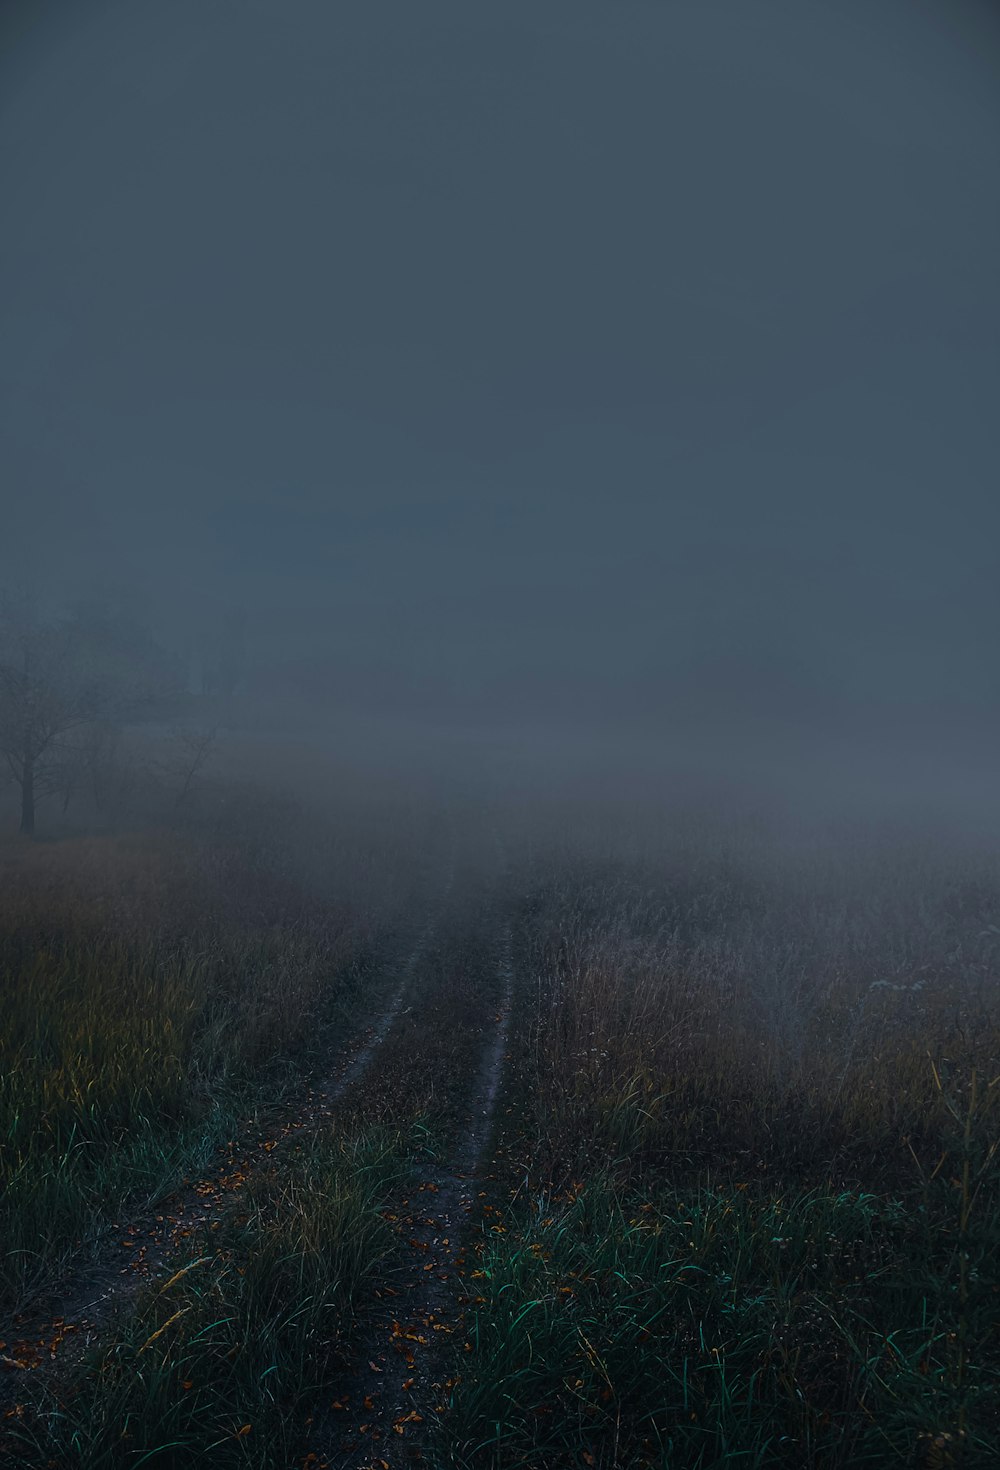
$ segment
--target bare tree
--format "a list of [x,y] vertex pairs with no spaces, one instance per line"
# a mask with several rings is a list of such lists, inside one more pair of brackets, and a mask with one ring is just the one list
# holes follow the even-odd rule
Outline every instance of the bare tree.
[[108,625],[89,617],[45,619],[29,600],[0,597],[0,754],[21,794],[21,833],[34,834],[37,799],[53,790],[67,790],[68,772],[77,764],[85,730],[96,723],[117,723],[167,689],[169,674],[164,659],[139,659]]
[[175,771],[179,786],[174,803],[177,808],[185,801],[195,780],[212,755],[217,737],[217,727],[203,730],[181,730],[176,733],[176,741],[179,754]]
[[135,795],[140,774],[131,752],[124,744],[121,724],[106,718],[97,718],[61,742],[59,761],[53,763],[53,789],[60,799],[63,815],[79,795],[91,800],[95,812],[102,814],[121,814]]

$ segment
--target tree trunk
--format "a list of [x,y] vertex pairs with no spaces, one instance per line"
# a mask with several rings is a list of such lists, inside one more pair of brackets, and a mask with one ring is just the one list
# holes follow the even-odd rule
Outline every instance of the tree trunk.
[[20,832],[25,835],[34,836],[35,826],[34,769],[32,764],[26,762],[21,783],[21,796],[22,794]]

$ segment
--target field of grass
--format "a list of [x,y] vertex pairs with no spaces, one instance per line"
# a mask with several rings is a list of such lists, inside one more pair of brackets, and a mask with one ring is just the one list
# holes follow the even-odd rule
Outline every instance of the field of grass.
[[352,1011],[371,1002],[366,988],[396,919],[390,904],[381,910],[291,880],[275,848],[256,849],[243,832],[208,839],[202,834],[159,833],[127,838],[66,842],[7,852],[0,909],[0,1304],[14,1305],[58,1276],[72,1256],[91,1247],[102,1225],[139,1200],[156,1198],[205,1159],[242,1117],[279,1100],[298,1085],[350,1023]]
[[[97,889],[79,890],[80,854],[42,854],[8,886],[0,949],[3,1289],[12,1303],[102,1250],[100,1225],[199,1169],[248,1116],[261,1126],[281,1101],[291,1141],[266,1141],[239,1181],[83,1352],[59,1356],[43,1374],[9,1361],[1,1431],[14,1462],[37,1466],[225,1465],[513,1470],[517,1467],[806,1467],[994,1465],[1000,1434],[1000,875],[995,857],[918,842],[771,844],[761,839],[678,839],[629,858],[509,840],[505,864],[486,857],[482,835],[466,839],[455,887],[405,965],[386,935],[420,933],[434,885],[397,877],[377,906],[326,893],[190,837],[117,846]],[[296,1113],[304,1080],[387,995],[396,974],[406,985],[357,1081],[313,1119]],[[513,935],[514,1000],[498,1099],[483,1066],[500,1005],[503,931]],[[462,1140],[490,1108],[493,1144],[483,1161],[462,1165]]]
[[391,1235],[378,1210],[402,1166],[404,1140],[377,1129],[346,1142],[327,1137],[314,1140],[286,1166],[270,1168],[250,1183],[238,1208],[216,1229],[190,1242],[185,1258],[162,1284],[144,1293],[134,1313],[103,1341],[94,1358],[58,1392],[51,1392],[18,1427],[24,1430],[17,1455],[29,1463],[101,1468],[143,1464],[165,1470],[201,1460],[222,1466],[302,1463],[308,1441],[311,1414],[333,1367],[354,1299],[391,1249]]
[[1000,1031],[996,974],[1000,889],[988,867],[968,871],[895,852],[836,869],[823,859],[788,867],[689,860],[666,886],[644,870],[563,869],[535,886],[522,923],[522,969],[536,987],[536,1018],[524,1026],[517,1091],[527,1137],[511,1156],[529,1160],[501,1235],[488,1230],[480,1251],[471,1333],[474,1346],[449,1419],[450,1462],[465,1465],[835,1466],[993,1464],[1000,1441]]

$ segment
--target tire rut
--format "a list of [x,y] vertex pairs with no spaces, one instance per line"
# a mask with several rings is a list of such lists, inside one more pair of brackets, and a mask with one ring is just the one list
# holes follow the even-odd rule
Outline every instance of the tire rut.
[[265,1138],[255,1126],[225,1147],[199,1181],[174,1191],[153,1211],[147,1211],[124,1230],[112,1224],[106,1228],[96,1261],[72,1273],[43,1295],[42,1304],[0,1322],[0,1409],[16,1401],[25,1374],[55,1376],[70,1369],[118,1315],[127,1310],[177,1255],[187,1237],[199,1232],[229,1206],[255,1171],[272,1164],[282,1151],[329,1122],[338,1106],[361,1083],[403,1011],[403,1005],[451,892],[454,876],[453,862],[436,910],[423,927],[401,970],[400,977],[374,1027],[368,1027],[360,1047],[346,1058],[340,1056],[328,1076],[308,1087],[304,1101]]
[[363,1337],[354,1370],[331,1387],[331,1402],[316,1416],[311,1464],[317,1470],[377,1470],[420,1459],[431,1423],[444,1411],[448,1390],[444,1365],[463,1329],[462,1297],[468,1232],[486,1194],[480,1177],[503,1079],[514,992],[511,927],[504,924],[494,968],[500,991],[457,1137],[446,1158],[420,1165],[394,1222],[409,1262],[393,1287],[383,1283]]

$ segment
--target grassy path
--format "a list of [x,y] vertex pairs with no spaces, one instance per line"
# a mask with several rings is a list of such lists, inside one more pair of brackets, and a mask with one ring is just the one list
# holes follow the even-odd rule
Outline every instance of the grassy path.
[[[836,1470],[872,1465],[993,1467],[998,1436],[996,1110],[1000,1103],[994,1030],[967,1047],[938,1010],[906,1020],[888,1073],[877,1055],[846,1088],[825,1029],[812,1040],[808,1073],[792,1074],[753,1006],[753,993],[697,932],[686,950],[663,924],[661,895],[558,870],[549,886],[520,874],[510,885],[480,844],[403,962],[384,977],[365,1030],[265,1131],[258,1123],[159,1219],[120,1232],[108,1253],[110,1314],[86,1355],[80,1317],[52,1321],[55,1373],[12,1367],[3,1377],[26,1392],[0,1419],[0,1461],[39,1470],[171,1470],[203,1461],[218,1470],[399,1470],[416,1463],[435,1470],[712,1470],[736,1463]],[[718,898],[719,945],[729,956],[732,894]],[[794,913],[761,918],[785,931]]]
[[448,1366],[463,1338],[468,1236],[492,1190],[481,1176],[505,1067],[513,994],[510,930],[492,911],[452,956],[440,956],[438,974],[428,978],[424,1024],[415,1036],[400,1036],[401,1055],[410,1057],[420,1045],[442,1088],[438,1138],[411,1162],[404,1186],[385,1214],[398,1241],[394,1270],[382,1276],[368,1305],[364,1329],[340,1375],[329,1384],[327,1400],[317,1414],[310,1465],[343,1469],[421,1462],[432,1428],[445,1409],[449,1393]]
[[[398,978],[375,1018],[329,1059],[328,1067],[299,1094],[261,1116],[253,1115],[217,1153],[203,1174],[145,1208],[131,1213],[125,1223],[111,1222],[84,1264],[50,1288],[39,1299],[0,1322],[0,1411],[19,1401],[23,1375],[40,1373],[55,1376],[70,1370],[116,1318],[132,1309],[140,1293],[178,1267],[178,1262],[195,1259],[191,1245],[220,1227],[223,1215],[237,1207],[242,1194],[264,1168],[273,1169],[290,1146],[301,1147],[308,1138],[329,1126],[338,1107],[372,1067],[410,992],[422,957],[438,921],[437,911],[428,918],[407,958],[398,968]],[[454,870],[446,876],[441,903],[446,905]]]

